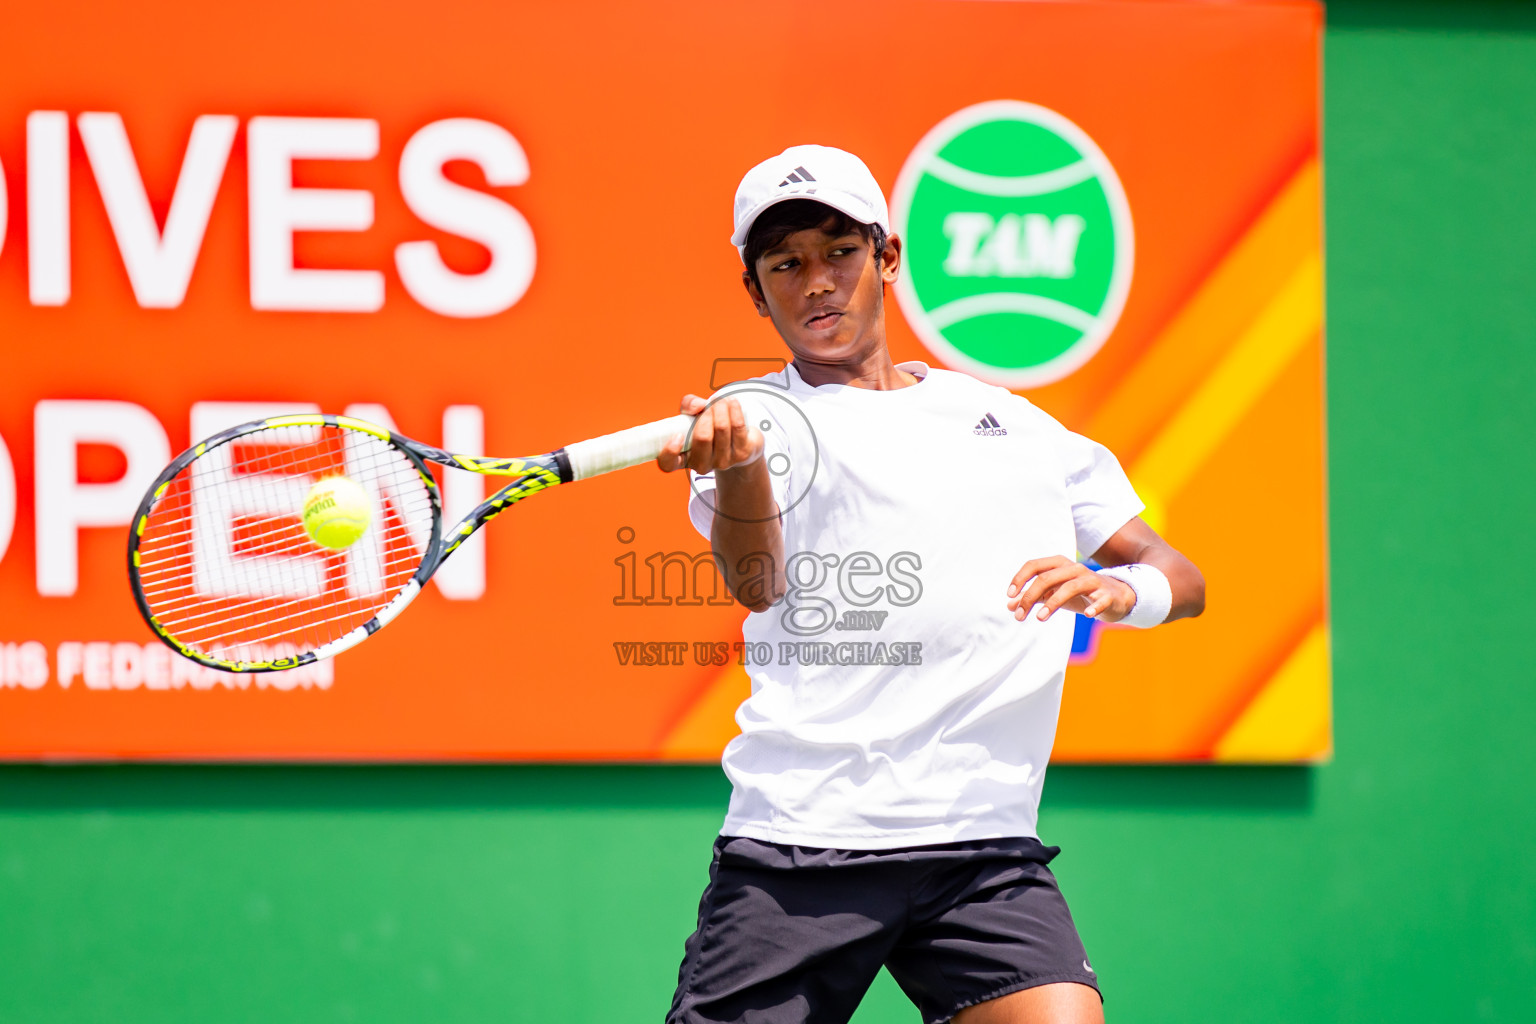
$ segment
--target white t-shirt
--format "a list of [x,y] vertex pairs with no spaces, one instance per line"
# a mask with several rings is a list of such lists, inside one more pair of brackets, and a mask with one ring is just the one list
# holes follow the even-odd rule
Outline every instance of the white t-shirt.
[[[985,838],[1034,836],[1045,769],[1052,748],[1075,618],[1069,613],[1018,622],[1006,604],[1011,576],[1030,558],[1092,552],[1144,508],[1109,450],[1066,429],[1025,399],[967,376],[914,362],[900,365],[921,381],[893,391],[805,383],[794,368],[724,388],[764,430],[766,455],[782,517],[789,592],[768,611],[748,614],[742,634],[752,692],[735,715],[742,732],[727,746],[722,764],[734,787],[722,833],[787,844],[848,849],[881,849]],[[713,475],[694,475],[689,516],[707,538],[713,518]]]

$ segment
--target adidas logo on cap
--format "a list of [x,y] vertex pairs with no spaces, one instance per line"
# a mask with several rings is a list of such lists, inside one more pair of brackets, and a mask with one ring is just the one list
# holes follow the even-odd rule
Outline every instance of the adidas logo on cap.
[[807,182],[813,182],[817,180],[811,173],[802,166],[797,166],[794,170],[790,172],[784,180],[780,182],[778,187],[782,188],[792,184]]
[[1000,436],[1008,434],[1006,430],[991,412],[985,414],[972,431],[979,436]]

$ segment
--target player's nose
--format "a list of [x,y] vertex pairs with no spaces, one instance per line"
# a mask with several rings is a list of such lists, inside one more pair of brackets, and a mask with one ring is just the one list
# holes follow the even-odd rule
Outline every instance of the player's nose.
[[829,294],[835,291],[837,287],[837,280],[830,264],[826,260],[815,259],[808,262],[805,278],[805,294],[809,297],[815,297]]

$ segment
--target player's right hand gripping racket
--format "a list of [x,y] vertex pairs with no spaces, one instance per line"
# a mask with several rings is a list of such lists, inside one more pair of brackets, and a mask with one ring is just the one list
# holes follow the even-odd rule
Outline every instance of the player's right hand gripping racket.
[[[144,497],[129,533],[129,572],[138,607],[153,631],[177,652],[204,665],[235,672],[265,672],[297,667],[350,649],[391,621],[407,606],[446,558],[486,522],[537,491],[654,460],[671,437],[691,437],[693,417],[680,415],[567,446],[537,457],[504,459],[451,454],[354,418],[328,415],[290,415],[249,422],[217,434],[182,453],[160,475]],[[301,518],[306,496],[317,480],[341,474],[364,488],[372,503],[367,529],[344,551],[321,547],[305,532]],[[438,489],[425,462],[514,479],[444,533]]]

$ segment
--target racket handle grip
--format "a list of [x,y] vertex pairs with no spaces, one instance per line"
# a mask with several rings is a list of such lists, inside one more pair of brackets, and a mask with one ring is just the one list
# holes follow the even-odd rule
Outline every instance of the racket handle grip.
[[667,442],[681,434],[685,439],[685,450],[691,437],[694,416],[680,414],[675,416],[568,445],[564,449],[571,467],[573,481],[581,480],[656,459]]

